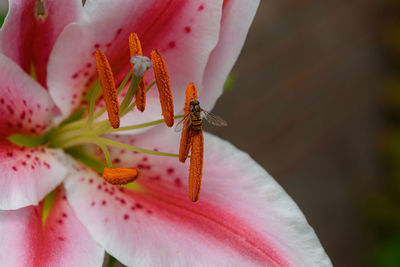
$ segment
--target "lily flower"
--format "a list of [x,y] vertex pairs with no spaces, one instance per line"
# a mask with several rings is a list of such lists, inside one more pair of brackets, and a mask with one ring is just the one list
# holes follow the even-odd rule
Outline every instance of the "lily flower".
[[[156,1],[90,0],[82,7],[79,0],[51,0],[25,1],[10,0],[10,10],[0,34],[0,141],[0,169],[0,266],[101,266],[105,251],[129,266],[331,266],[330,261],[314,232],[295,203],[267,172],[245,153],[212,134],[204,133],[204,158],[202,162],[202,191],[200,199],[194,204],[187,196],[189,184],[187,179],[189,166],[178,161],[180,136],[164,125],[172,126],[174,121],[172,93],[175,105],[184,105],[186,84],[193,81],[198,87],[198,97],[205,109],[211,110],[222,91],[222,86],[240,51],[259,2],[255,0]],[[143,47],[142,55],[152,55],[154,72],[147,59],[131,60],[136,64],[143,62],[148,65],[135,73],[132,69],[128,38],[135,31]],[[133,109],[135,92],[142,83],[146,86],[146,110],[142,113]],[[167,67],[170,79],[166,79],[166,70],[158,71],[159,66]],[[119,187],[121,177],[131,184]],[[156,82],[159,91],[150,90]],[[102,107],[102,96],[109,103]],[[104,119],[106,110],[110,120]]]

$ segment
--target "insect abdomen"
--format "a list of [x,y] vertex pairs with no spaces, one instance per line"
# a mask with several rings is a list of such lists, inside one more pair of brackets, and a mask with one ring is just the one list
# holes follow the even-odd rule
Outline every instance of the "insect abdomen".
[[199,112],[197,115],[197,113],[193,113],[192,116],[192,130],[198,132],[202,130],[202,120]]

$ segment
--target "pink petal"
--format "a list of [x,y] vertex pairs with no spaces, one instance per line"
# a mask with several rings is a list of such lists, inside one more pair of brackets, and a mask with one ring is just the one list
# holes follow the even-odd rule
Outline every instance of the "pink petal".
[[[202,191],[198,203],[193,203],[189,200],[187,187],[188,165],[179,163],[178,159],[137,154],[122,150],[112,150],[115,166],[138,167],[143,173],[138,182],[142,187],[143,191],[134,191],[105,184],[98,175],[89,170],[83,170],[70,176],[65,182],[68,198],[78,217],[96,240],[108,251],[126,265],[161,266],[167,262],[172,266],[268,266],[332,266],[314,232],[295,203],[269,175],[246,154],[238,150],[230,144],[209,134],[206,134],[205,161]],[[156,128],[133,138],[125,136],[117,139],[152,149],[157,147],[161,151],[178,152],[179,136]]]
[[0,209],[16,209],[30,205],[36,205],[43,197],[57,186],[63,180],[67,173],[67,169],[63,164],[64,160],[62,151],[46,149],[43,147],[38,147],[34,149],[28,148],[18,147],[1,138],[0,141],[0,167],[2,174],[0,177]]
[[215,47],[210,56],[203,78],[201,87],[199,87],[199,98],[204,109],[211,110],[215,104],[216,101],[223,91],[223,86],[226,79],[238,57],[246,38],[249,28],[254,17],[260,0],[224,0],[222,20],[221,25],[221,29],[217,46]]
[[90,236],[88,232],[76,217],[73,211],[66,200],[63,191],[59,191],[56,195],[55,201],[44,226],[42,226],[42,205],[36,206],[31,206],[21,209],[13,211],[0,211],[0,266],[101,266],[103,259],[104,251]]
[[[189,1],[185,0],[160,1],[152,0],[124,1],[114,1],[103,0],[99,1],[87,1],[82,15],[76,24],[69,25],[61,34],[55,45],[50,58],[48,82],[50,93],[65,117],[80,103],[84,91],[96,78],[93,53],[97,47],[102,49],[109,59],[114,72],[119,80],[126,75],[130,68],[128,46],[128,37],[131,32],[137,32],[141,40],[144,54],[149,56],[151,50],[157,49],[163,54],[170,74],[175,103],[183,103],[186,85],[191,81],[201,83],[207,61],[210,53],[217,43],[222,9],[222,0]],[[148,99],[157,99],[157,101],[149,101],[148,109],[154,117],[159,117],[160,109],[157,90],[152,90],[148,95]],[[152,70],[145,75],[148,82],[152,82]]]
[[10,0],[9,7],[9,12],[0,33],[0,52],[8,56],[20,65],[27,73],[31,73],[31,62],[34,66],[38,80],[44,87],[46,83],[46,69],[50,53],[55,41],[59,34],[65,26],[76,19],[79,13],[82,4],[81,0],[43,0],[47,14],[44,19],[36,17],[36,0]]
[[7,135],[16,133],[33,134],[39,134],[44,132],[50,126],[53,104],[46,90],[30,77],[14,62],[5,56],[0,54],[0,78],[1,82],[0,87],[0,135]]

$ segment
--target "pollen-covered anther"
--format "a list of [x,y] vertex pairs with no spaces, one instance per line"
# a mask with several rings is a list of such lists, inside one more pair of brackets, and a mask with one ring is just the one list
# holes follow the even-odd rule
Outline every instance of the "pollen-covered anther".
[[[188,156],[191,147],[192,141],[192,130],[191,126],[187,126],[189,127],[183,127],[181,134],[180,144],[179,155],[179,161],[184,162],[185,162]],[[184,107],[184,117],[189,116],[190,108],[190,104],[193,100],[197,100],[197,92],[196,87],[194,83],[190,83],[187,87],[186,91],[186,95]]]
[[125,185],[135,180],[140,176],[140,172],[136,169],[124,168],[117,168],[113,169],[109,168],[104,168],[103,175],[104,180],[108,183],[115,185]]
[[137,77],[142,77],[146,71],[148,69],[152,67],[153,66],[152,62],[148,57],[139,55],[138,55],[131,57],[130,62],[134,65],[133,69],[134,71],[134,75]]
[[147,60],[142,58],[143,55],[141,46],[140,41],[136,33],[131,33],[129,37],[129,46],[131,59],[131,63],[134,65],[133,70],[134,74],[138,77],[141,77],[141,80],[139,84],[135,95],[136,99],[136,106],[138,110],[142,112],[145,110],[146,98],[145,80],[144,75],[145,71],[152,66],[152,62],[150,60],[150,64],[145,61]]
[[167,70],[165,62],[160,53],[156,50],[151,52],[151,59],[153,63],[154,74],[159,93],[162,112],[165,122],[168,127],[172,127],[174,123],[174,113],[173,98],[171,89],[169,76]]
[[114,78],[110,65],[106,57],[100,49],[96,49],[95,56],[96,66],[100,82],[100,85],[102,89],[107,111],[110,124],[114,128],[118,128],[120,124],[120,112]]
[[203,160],[204,144],[203,131],[197,132],[192,132],[192,146],[190,162],[189,173],[189,197],[191,201],[196,202],[199,198],[202,178]]

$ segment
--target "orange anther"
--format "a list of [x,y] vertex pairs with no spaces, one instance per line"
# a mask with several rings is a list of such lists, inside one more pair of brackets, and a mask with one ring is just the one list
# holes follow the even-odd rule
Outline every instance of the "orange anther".
[[203,132],[201,131],[199,132],[192,132],[192,144],[190,164],[189,173],[189,197],[191,201],[196,202],[199,198],[200,191],[201,187],[202,176],[203,160],[204,145]]
[[117,97],[117,91],[115,86],[114,77],[109,63],[106,57],[100,49],[95,50],[95,56],[96,66],[106,106],[110,123],[113,128],[118,128],[120,124],[120,114],[119,105]]
[[[187,158],[190,150],[192,139],[192,131],[191,127],[184,127],[182,130],[180,143],[179,158],[180,161],[184,163]],[[184,116],[188,116],[189,115],[190,107],[190,102],[197,99],[197,92],[196,87],[194,83],[190,83],[187,87],[186,92],[186,96],[184,108]]]
[[144,76],[143,75],[139,84],[135,95],[136,105],[137,109],[142,112],[145,110],[146,100],[146,92]]
[[140,173],[137,169],[123,168],[117,168],[113,169],[109,168],[104,168],[103,175],[104,180],[108,183],[115,185],[124,185],[129,183],[135,180],[139,177]]
[[156,83],[159,91],[161,107],[162,107],[162,112],[165,122],[168,127],[172,127],[174,123],[174,111],[173,100],[170,83],[169,76],[167,70],[166,65],[160,53],[156,50],[151,52],[151,59],[153,63],[153,66]]
[[132,57],[138,55],[143,55],[142,50],[141,44],[139,39],[136,33],[131,33],[129,37],[129,42],[130,56]]
[[[142,76],[141,80],[138,86],[135,97],[136,101],[136,106],[138,110],[142,112],[145,110],[146,98],[145,78]],[[130,54],[131,58],[137,55],[143,55],[140,41],[136,33],[131,33],[129,37],[129,44]]]

